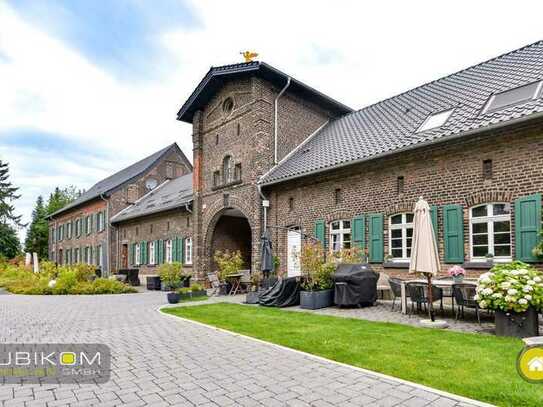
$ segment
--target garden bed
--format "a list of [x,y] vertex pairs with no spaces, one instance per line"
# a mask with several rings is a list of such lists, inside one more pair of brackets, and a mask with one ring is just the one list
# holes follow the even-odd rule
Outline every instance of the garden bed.
[[274,309],[223,303],[190,307],[166,308],[163,312],[197,321],[327,358],[400,378],[471,398],[503,406],[541,406],[542,390],[540,385],[530,384],[521,379],[516,370],[516,358],[523,346],[519,339],[425,329],[395,324],[325,316]]

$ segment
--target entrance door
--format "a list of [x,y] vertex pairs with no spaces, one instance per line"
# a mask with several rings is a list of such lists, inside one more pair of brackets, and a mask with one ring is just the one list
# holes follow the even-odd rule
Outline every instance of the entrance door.
[[287,263],[287,276],[290,277],[300,276],[301,274],[300,262],[301,242],[301,236],[299,228],[288,231],[288,250],[287,254],[288,258]]
[[121,260],[122,268],[124,269],[128,269],[128,246],[127,244],[123,244],[122,247],[121,256]]

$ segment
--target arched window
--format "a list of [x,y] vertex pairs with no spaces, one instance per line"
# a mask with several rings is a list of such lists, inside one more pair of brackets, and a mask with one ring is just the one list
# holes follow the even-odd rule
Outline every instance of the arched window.
[[228,155],[228,156],[224,157],[223,162],[223,183],[225,184],[229,183],[233,181],[233,162],[232,157]]
[[411,250],[413,231],[413,213],[402,213],[394,215],[389,218],[389,254],[393,260],[409,260],[411,255]]
[[479,261],[487,260],[487,256],[499,261],[507,261],[511,260],[511,212],[510,204],[504,203],[492,203],[476,206],[470,209],[470,255],[472,260]]

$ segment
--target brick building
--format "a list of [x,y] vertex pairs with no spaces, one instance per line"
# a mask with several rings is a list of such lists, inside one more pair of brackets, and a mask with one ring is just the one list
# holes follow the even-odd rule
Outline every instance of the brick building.
[[202,275],[214,269],[212,254],[219,248],[241,249],[248,268],[259,269],[259,238],[266,224],[271,230],[275,252],[280,258],[280,272],[295,276],[301,271],[295,257],[301,248],[303,234],[314,236],[324,243],[329,252],[354,245],[366,250],[375,270],[395,274],[406,273],[410,255],[413,205],[420,195],[430,203],[443,266],[462,263],[472,274],[489,268],[490,256],[496,262],[516,259],[538,263],[530,251],[538,241],[541,228],[541,192],[543,188],[543,42],[538,42],[359,110],[355,111],[262,62],[254,62],[211,68],[179,111],[178,120],[192,124],[194,176],[193,228],[194,268]]
[[[531,252],[540,235],[543,182],[543,42],[538,42],[356,111],[261,61],[211,68],[178,112],[178,120],[192,125],[193,167],[175,144],[95,185],[83,197],[51,217],[52,236],[60,237],[51,242],[51,258],[83,261],[99,250],[91,247],[108,246],[109,270],[138,266],[143,276],[156,274],[156,266],[162,262],[180,260],[200,278],[217,269],[212,256],[217,249],[241,250],[247,268],[259,270],[259,239],[265,228],[269,228],[282,275],[299,275],[300,267],[297,257],[306,235],[324,242],[327,253],[354,246],[364,249],[375,270],[397,275],[407,274],[412,232],[412,209],[420,195],[429,202],[443,268],[459,263],[474,274],[490,268],[490,257],[495,262],[517,259],[541,265]],[[87,236],[85,226],[94,231]]]
[[110,222],[112,217],[167,180],[183,176],[192,172],[192,165],[177,145],[174,143],[97,183],[70,204],[49,216],[49,247],[50,259],[60,264],[84,263],[93,264],[102,269],[105,275],[120,268],[117,246],[119,246],[117,229]]
[[187,272],[191,272],[192,262],[192,173],[173,179],[168,179],[145,195],[137,201],[112,217],[111,223],[115,228],[117,235],[116,257],[120,259],[120,269],[139,268],[141,277],[144,281],[148,275],[157,275],[157,267],[162,263],[182,262]]

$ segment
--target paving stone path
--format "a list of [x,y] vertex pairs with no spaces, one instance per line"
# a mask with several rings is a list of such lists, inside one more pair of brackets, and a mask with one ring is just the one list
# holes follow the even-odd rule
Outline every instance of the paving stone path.
[[130,295],[78,296],[26,296],[0,295],[0,342],[14,343],[39,342],[100,342],[111,346],[113,358],[112,380],[102,385],[22,385],[0,384],[0,403],[2,407],[23,406],[27,407],[84,406],[236,406],[428,406],[441,407],[474,405],[452,395],[446,396],[398,381],[392,378],[383,377],[238,336],[163,315],[155,311],[164,301],[164,293],[148,292]]

